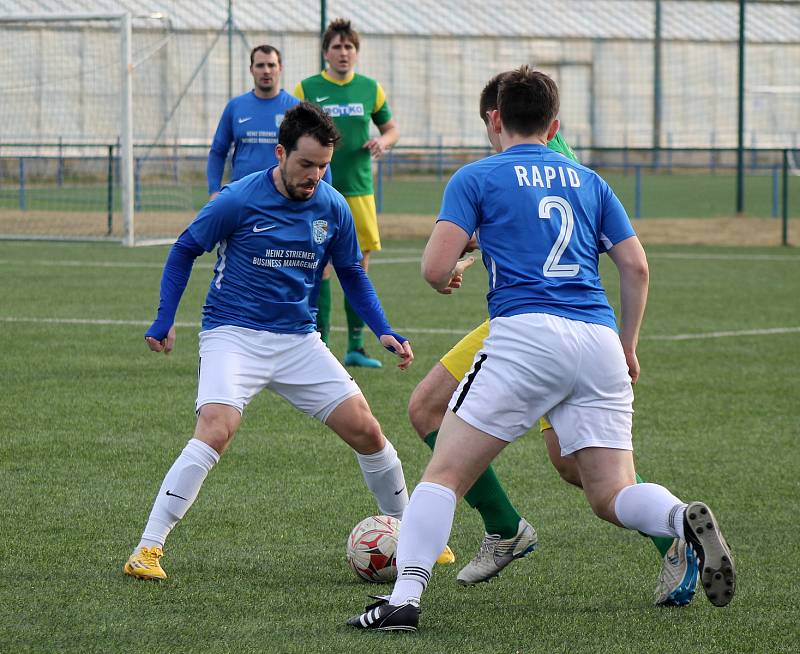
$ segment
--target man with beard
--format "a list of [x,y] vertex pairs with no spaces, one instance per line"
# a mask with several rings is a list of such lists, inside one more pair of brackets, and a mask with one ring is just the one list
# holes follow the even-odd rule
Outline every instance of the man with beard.
[[401,518],[408,499],[402,467],[394,447],[383,434],[357,384],[321,341],[312,312],[313,294],[325,264],[330,260],[351,303],[383,344],[400,358],[399,368],[406,369],[414,358],[409,342],[390,327],[375,291],[361,266],[352,215],[343,197],[322,179],[339,136],[331,120],[319,107],[304,102],[288,111],[280,127],[275,153],[278,164],[264,171],[257,172],[227,186],[204,207],[175,243],[165,263],[157,318],[144,336],[150,350],[167,354],[175,347],[175,314],[195,258],[218,245],[218,258],[203,310],[196,410],[198,418],[193,436],[165,476],[140,541],[124,567],[125,574],[144,579],[166,579],[160,564],[166,537],[194,502],[205,478],[227,447],[239,427],[243,410],[256,394],[267,387],[302,411],[327,425],[356,452],[356,457],[381,513]]

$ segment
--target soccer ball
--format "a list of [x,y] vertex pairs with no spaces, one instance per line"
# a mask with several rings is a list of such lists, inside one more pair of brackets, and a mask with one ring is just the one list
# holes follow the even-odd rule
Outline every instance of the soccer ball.
[[346,550],[348,564],[358,577],[368,581],[378,583],[394,581],[397,577],[396,558],[396,550],[399,534],[400,522],[397,518],[382,515],[368,517],[356,525],[348,537]]

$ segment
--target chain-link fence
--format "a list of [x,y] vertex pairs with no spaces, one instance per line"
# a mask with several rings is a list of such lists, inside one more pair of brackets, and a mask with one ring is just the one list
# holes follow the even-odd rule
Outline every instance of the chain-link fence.
[[[363,36],[358,71],[380,81],[402,134],[400,146],[444,153],[456,148],[485,148],[485,135],[477,109],[477,96],[488,78],[525,62],[551,74],[560,85],[562,133],[581,152],[614,147],[634,158],[635,149],[658,147],[640,173],[674,171],[677,149],[705,148],[710,175],[730,174],[730,148],[787,150],[789,176],[797,172],[795,153],[800,144],[800,2],[760,2],[672,0],[532,0],[526,2],[429,0],[407,3],[352,1],[258,3],[253,0],[180,2],[169,0],[136,3],[120,0],[96,0],[97,11],[129,11],[132,17],[133,121],[137,212],[160,199],[163,211],[182,213],[187,221],[202,196],[203,159],[226,101],[252,87],[248,53],[255,44],[270,43],[283,52],[283,86],[291,92],[297,81],[320,70],[320,25],[334,17],[347,16]],[[20,210],[19,202],[38,189],[73,187],[76,198],[89,177],[111,197],[113,235],[116,177],[106,161],[110,146],[118,155],[120,64],[114,35],[98,22],[51,26],[32,20],[0,28],[0,208],[15,205],[14,211],[31,211],[32,199]],[[70,211],[60,192],[47,192],[49,212]],[[414,172],[410,163],[402,165],[413,175],[432,165],[444,169],[441,155],[417,158],[424,167]],[[3,0],[6,15],[31,11],[31,2]],[[56,0],[47,4],[48,14],[73,12],[73,3]],[[748,177],[773,180],[773,169],[749,165]],[[745,194],[744,213],[762,214]],[[164,227],[146,236],[173,236]]]

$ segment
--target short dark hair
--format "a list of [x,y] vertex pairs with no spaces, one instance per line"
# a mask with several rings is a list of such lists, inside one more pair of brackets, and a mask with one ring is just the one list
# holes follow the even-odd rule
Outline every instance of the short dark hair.
[[357,52],[360,47],[360,41],[358,32],[352,28],[350,20],[342,18],[337,18],[330,23],[323,35],[322,44],[322,51],[326,52],[334,38],[338,35],[344,40],[352,42]]
[[280,51],[273,46],[264,44],[265,45],[259,45],[255,47],[251,50],[250,57],[250,65],[252,66],[254,62],[255,53],[260,51],[265,54],[270,54],[274,53],[277,55],[278,63],[282,65],[281,55]]
[[280,126],[278,138],[278,143],[282,145],[287,154],[296,149],[298,141],[302,136],[311,136],[323,146],[335,146],[339,140],[340,136],[330,116],[316,105],[306,102],[302,102],[287,111]]
[[552,78],[541,72],[532,70],[529,66],[525,65],[502,76],[499,85],[497,103],[503,125],[507,131],[521,136],[528,136],[545,132],[559,113],[559,95],[557,86]]
[[479,106],[480,116],[484,123],[488,123],[487,113],[498,108],[498,102],[497,102],[499,86],[501,81],[508,72],[504,72],[496,75],[490,79],[481,92],[480,97]]

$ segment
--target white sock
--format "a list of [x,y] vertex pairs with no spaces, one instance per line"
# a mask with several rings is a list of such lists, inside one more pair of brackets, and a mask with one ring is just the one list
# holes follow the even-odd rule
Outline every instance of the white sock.
[[618,494],[615,501],[615,512],[619,521],[627,528],[640,531],[652,536],[679,538],[684,539],[683,516],[685,512],[686,504],[676,497],[666,488],[657,484],[649,483],[640,483],[623,488]]
[[434,563],[447,544],[451,529],[456,505],[456,497],[453,491],[446,487],[435,483],[422,482],[416,486],[402,521],[397,551],[398,577],[391,596],[390,605],[401,605],[413,598],[418,599],[427,585]]
[[366,455],[355,452],[367,486],[376,498],[380,513],[401,519],[409,500],[401,462],[394,447],[387,438],[383,451]]
[[140,542],[137,548],[158,546],[163,547],[166,537],[195,501],[204,480],[214,465],[219,461],[220,455],[206,443],[193,438],[187,444],[166,475],[154,503]]

